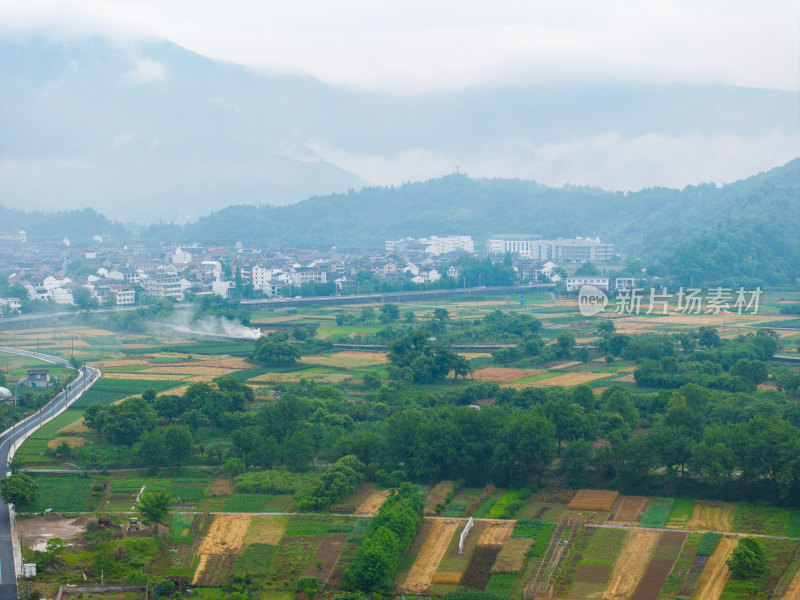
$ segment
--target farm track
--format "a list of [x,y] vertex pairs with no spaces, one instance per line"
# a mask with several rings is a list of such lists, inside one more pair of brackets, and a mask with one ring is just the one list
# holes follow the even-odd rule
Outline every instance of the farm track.
[[797,600],[800,596],[800,569],[795,574],[786,591],[780,600]]

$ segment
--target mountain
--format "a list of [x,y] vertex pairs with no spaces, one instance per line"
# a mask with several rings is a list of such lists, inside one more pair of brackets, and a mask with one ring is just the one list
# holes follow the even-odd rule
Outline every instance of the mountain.
[[403,97],[333,87],[303,75],[266,73],[202,57],[164,40],[117,45],[102,37],[56,42],[39,37],[0,38],[0,132],[0,202],[9,207],[46,210],[91,207],[115,219],[149,223],[192,220],[232,204],[283,205],[317,195],[354,190],[374,183],[423,180],[453,171],[458,163],[472,175],[533,179],[551,184],[588,183],[612,189],[636,189],[656,182],[727,181],[785,162],[796,155],[800,134],[799,93],[697,84],[566,83],[472,89]]
[[634,254],[670,250],[670,246],[704,231],[716,229],[734,221],[766,221],[796,234],[800,229],[800,158],[785,165],[728,185],[703,184],[682,189],[650,188],[632,193],[610,192],[595,188],[568,186],[553,188],[529,181],[498,179],[475,179],[456,174],[420,183],[411,183],[396,187],[372,187],[341,194],[316,197],[285,207],[232,206],[183,227],[152,227],[143,235],[154,238],[239,240],[243,242],[382,247],[385,240],[413,236],[471,234],[480,244],[496,233],[535,233],[546,237],[599,236]]

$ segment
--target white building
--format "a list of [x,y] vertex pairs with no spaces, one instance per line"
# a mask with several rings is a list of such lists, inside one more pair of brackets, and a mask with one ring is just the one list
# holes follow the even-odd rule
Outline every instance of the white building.
[[129,306],[135,304],[135,290],[131,286],[111,284],[109,287],[111,291],[115,294],[117,306]]
[[435,255],[445,254],[456,251],[474,252],[474,243],[471,236],[451,236],[443,237],[431,236],[428,238],[423,238],[418,241],[426,246],[425,252]]
[[558,263],[607,263],[613,261],[615,250],[612,244],[601,242],[599,238],[559,238],[552,240],[545,240],[537,235],[497,235],[489,239],[488,246],[490,254],[518,254],[522,257],[542,261],[554,261]]
[[507,254],[505,253],[518,254],[527,257],[540,258],[532,253],[534,243],[542,241],[542,235],[524,234],[498,234],[490,238],[488,242],[488,251],[492,254]]
[[177,265],[181,264],[182,265],[187,264],[192,261],[192,256],[190,253],[183,250],[178,246],[175,251],[172,255],[171,260],[172,264]]
[[234,288],[234,283],[230,281],[226,281],[214,280],[211,285],[212,293],[227,299],[230,289]]
[[575,276],[566,278],[566,290],[569,292],[578,290],[585,285],[590,285],[602,290],[609,290],[609,277],[593,276]]
[[171,298],[182,299],[182,295],[180,279],[176,274],[162,273],[164,274],[152,274],[142,281],[143,289],[144,296],[160,299]]

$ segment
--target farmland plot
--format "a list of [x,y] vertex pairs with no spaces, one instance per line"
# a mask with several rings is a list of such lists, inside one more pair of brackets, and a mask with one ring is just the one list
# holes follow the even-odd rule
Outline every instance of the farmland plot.
[[408,574],[402,587],[405,592],[420,594],[425,592],[429,587],[441,561],[445,554],[452,538],[461,521],[453,519],[437,519],[433,523],[429,534]]
[[215,585],[219,583],[205,583],[208,582],[219,582],[221,577],[226,576],[232,566],[236,555],[241,550],[244,539],[252,518],[248,515],[217,515],[211,525],[198,550],[199,562],[192,583],[197,584],[202,582],[206,585]]
[[615,564],[605,591],[603,595],[604,600],[626,599],[631,597],[644,573],[648,563],[660,537],[658,532],[642,530],[635,530],[630,533]]
[[432,516],[436,514],[436,506],[446,504],[447,496],[454,490],[454,482],[450,481],[441,481],[434,486],[428,493],[426,497],[426,501],[423,513],[426,516]]
[[645,512],[651,500],[649,497],[637,496],[622,496],[619,500],[614,510],[608,520],[609,522],[630,524],[634,524],[638,523]]
[[640,582],[632,596],[632,600],[657,600],[660,591],[664,582],[671,571],[687,537],[686,533],[672,532],[664,532],[661,536],[652,558],[646,568]]
[[514,529],[516,521],[490,521],[488,526],[481,536],[478,543],[481,546],[501,548]]
[[389,496],[391,490],[374,490],[356,509],[356,514],[361,515],[374,516]]
[[700,580],[697,590],[693,598],[700,600],[717,600],[721,595],[730,576],[730,571],[726,563],[737,544],[736,538],[726,537],[721,540],[714,553],[710,558],[703,571]]
[[732,532],[734,515],[738,506],[734,503],[718,502],[697,501],[688,524],[688,529],[701,530],[708,530],[724,532]]
[[610,511],[620,493],[616,491],[583,489],[577,492],[568,505],[569,510],[581,510],[604,511]]

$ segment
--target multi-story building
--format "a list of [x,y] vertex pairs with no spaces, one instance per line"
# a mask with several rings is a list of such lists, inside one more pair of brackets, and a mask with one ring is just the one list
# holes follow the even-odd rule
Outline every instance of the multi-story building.
[[559,238],[552,240],[545,240],[537,235],[496,235],[489,239],[488,247],[491,254],[517,254],[522,257],[540,261],[552,260],[558,263],[581,263],[585,262],[600,263],[607,263],[612,261],[615,255],[614,245],[601,242],[599,238]]
[[180,300],[182,297],[180,278],[175,274],[161,273],[163,274],[153,274],[142,280],[143,290],[144,296],[158,299],[173,298]]
[[488,249],[490,254],[505,254],[507,253],[523,255],[527,257],[534,257],[532,250],[536,243],[542,241],[542,235],[520,234],[498,234],[490,238],[488,242]]
[[609,291],[609,277],[593,276],[575,276],[566,278],[566,290],[569,292],[578,290],[585,285],[590,285],[602,290]]

